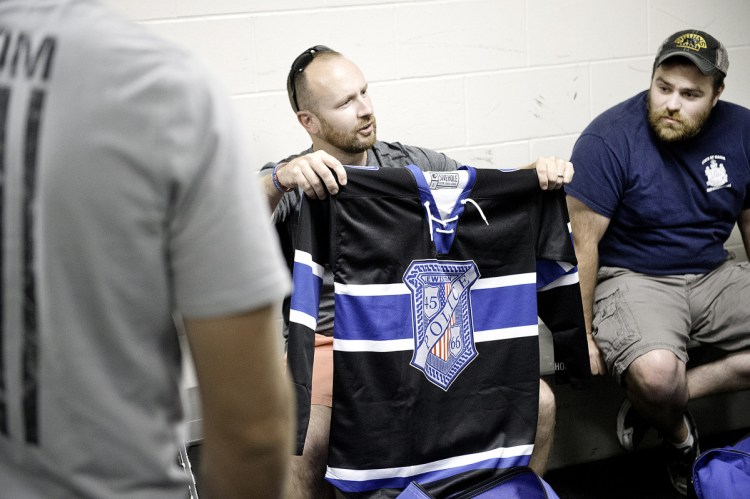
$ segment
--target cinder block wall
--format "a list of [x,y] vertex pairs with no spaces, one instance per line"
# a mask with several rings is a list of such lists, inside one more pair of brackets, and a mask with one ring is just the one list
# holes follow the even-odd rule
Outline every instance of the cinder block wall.
[[704,29],[723,41],[730,50],[730,67],[725,98],[750,107],[750,3],[746,0],[629,0],[267,0],[105,0],[117,10],[198,54],[221,78],[232,95],[246,131],[254,168],[306,148],[310,143],[289,108],[285,88],[286,74],[293,58],[305,48],[320,43],[334,47],[358,62],[369,80],[379,122],[379,138],[439,149],[469,165],[519,166],[541,155],[569,156],[578,133],[601,111],[648,86],[654,53],[662,40],[670,33],[689,26]]
[[[568,158],[579,132],[600,112],[648,86],[655,50],[668,34],[691,26],[710,32],[729,47],[730,67],[723,98],[750,107],[750,2],[746,0],[512,0],[104,0],[117,11],[196,53],[219,76],[232,96],[251,151],[252,169],[309,147],[309,141],[289,107],[284,84],[293,57],[309,46],[324,43],[346,54],[360,65],[369,81],[378,120],[380,139],[434,148],[470,165],[510,167],[528,163],[545,154]],[[736,231],[728,243],[741,257],[744,252]]]

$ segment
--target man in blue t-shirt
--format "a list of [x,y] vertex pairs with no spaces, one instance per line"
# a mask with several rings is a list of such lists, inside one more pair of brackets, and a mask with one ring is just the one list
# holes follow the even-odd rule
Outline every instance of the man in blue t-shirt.
[[[618,437],[627,450],[636,446],[650,426],[660,431],[670,458],[667,467],[674,487],[685,494],[689,467],[698,452],[697,431],[686,407],[689,399],[750,387],[750,263],[734,263],[723,246],[735,224],[739,224],[746,251],[750,256],[750,109],[719,100],[729,65],[725,46],[707,33],[686,29],[666,38],[655,60],[650,88],[600,114],[583,132],[575,146],[572,158],[577,174],[567,190],[580,274],[592,372],[599,375],[609,370],[624,386],[627,396],[618,416]],[[723,350],[727,354],[716,361],[686,370],[687,344],[691,339]]]

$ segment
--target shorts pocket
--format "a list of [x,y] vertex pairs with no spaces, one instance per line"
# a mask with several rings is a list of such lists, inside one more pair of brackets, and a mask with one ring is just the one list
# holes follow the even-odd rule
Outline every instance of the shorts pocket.
[[610,293],[596,300],[594,307],[594,316],[592,322],[592,334],[597,338],[597,343],[604,351],[607,357],[640,340],[641,336],[633,315],[618,288]]

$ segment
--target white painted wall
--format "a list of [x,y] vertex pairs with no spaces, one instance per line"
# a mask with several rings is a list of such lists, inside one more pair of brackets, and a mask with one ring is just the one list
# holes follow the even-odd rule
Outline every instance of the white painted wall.
[[518,166],[543,155],[569,156],[578,133],[600,112],[648,86],[655,51],[667,35],[690,26],[708,31],[729,47],[730,65],[723,98],[750,107],[750,0],[358,0],[104,0],[115,9],[196,53],[220,76],[233,98],[249,143],[253,169],[309,147],[309,139],[297,123],[288,104],[285,86],[287,72],[294,57],[309,46],[322,43],[341,51],[358,63],[371,83],[381,139],[434,148],[472,166]]
[[379,122],[379,138],[440,149],[469,164],[511,166],[529,162],[540,155],[569,156],[577,134],[600,112],[648,86],[652,61],[659,43],[672,32],[689,27],[704,29],[725,43],[731,56],[725,99],[750,107],[750,2],[742,0],[518,0],[104,0],[115,9],[196,53],[220,76],[233,97],[248,137],[254,168],[308,147],[309,140],[297,123],[288,104],[285,87],[286,74],[294,57],[307,47],[321,43],[334,47],[359,63],[369,80]]

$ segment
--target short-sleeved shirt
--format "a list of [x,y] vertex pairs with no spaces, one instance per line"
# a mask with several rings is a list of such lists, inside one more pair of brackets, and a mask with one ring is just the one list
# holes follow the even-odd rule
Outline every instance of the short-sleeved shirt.
[[742,210],[750,208],[750,109],[720,100],[697,136],[681,142],[667,144],[656,137],[647,120],[647,95],[645,91],[602,113],[587,127],[576,142],[571,159],[577,171],[566,191],[596,212],[610,219],[609,227],[599,244],[599,265],[627,268],[637,272],[660,275],[702,273],[713,270],[727,259],[724,245]]
[[143,27],[120,19],[91,0],[0,1],[0,25],[3,31],[4,62],[0,67],[0,126],[2,130],[0,204],[2,216],[2,324],[0,343],[0,495],[11,497],[185,498],[188,480],[177,462],[183,420],[180,392],[181,361],[174,315],[209,318],[248,311],[281,299],[289,291],[288,273],[274,241],[268,210],[242,147],[242,134],[235,127],[227,94],[212,83],[201,66],[181,50],[154,37]]
[[[441,153],[428,149],[406,145],[396,142],[377,141],[367,152],[367,166],[377,166],[383,168],[402,168],[412,164],[424,171],[446,171],[458,169],[462,164]],[[300,204],[303,193],[299,190],[294,190],[284,195],[273,213],[273,220],[277,228],[287,262],[290,268],[293,262],[294,236],[297,230],[297,223],[299,216]],[[332,274],[327,268],[325,272],[321,298],[317,331],[327,336],[332,336],[333,318],[333,279]],[[286,163],[299,156],[313,152],[311,148],[300,153],[283,159],[278,163]],[[267,163],[261,170],[261,175],[267,175],[271,173],[276,163]],[[284,320],[288,325],[289,300],[285,300],[283,310]]]

